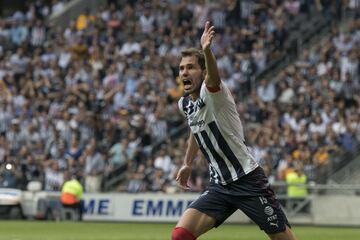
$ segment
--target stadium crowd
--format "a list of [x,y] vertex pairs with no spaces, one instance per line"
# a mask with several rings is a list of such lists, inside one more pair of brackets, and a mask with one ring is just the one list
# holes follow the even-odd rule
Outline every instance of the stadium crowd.
[[[311,14],[312,1],[209,1],[173,1],[111,1],[95,13],[86,10],[64,29],[53,26],[46,20],[49,14],[60,9],[65,1],[55,1],[49,6],[43,1],[30,2],[26,12],[17,12],[7,19],[0,19],[0,186],[24,188],[29,181],[38,180],[43,182],[45,190],[58,191],[63,183],[65,173],[82,177],[86,192],[101,191],[104,176],[120,166],[127,164],[127,180],[118,187],[118,191],[176,191],[174,175],[181,164],[186,144],[183,138],[171,141],[169,137],[184,121],[177,108],[177,99],[182,95],[182,87],[177,78],[178,70],[178,57],[181,49],[197,43],[205,20],[211,19],[218,32],[213,47],[223,79],[238,100],[238,109],[246,127],[246,135],[255,156],[273,179],[282,180],[286,171],[301,163],[310,180],[316,180],[315,167],[320,166],[325,172],[336,159],[334,153],[354,152],[360,138],[359,115],[359,97],[356,93],[359,89],[359,20],[353,23],[349,32],[343,32],[334,27],[331,37],[316,49],[304,52],[299,61],[285,69],[272,81],[265,79],[256,87],[251,86],[251,77],[265,69],[270,59],[275,58],[283,49],[288,35],[287,24],[298,14]],[[192,187],[195,192],[203,189],[208,169],[200,154],[192,178]],[[321,10],[328,15],[332,8],[325,4]],[[152,147],[162,142],[159,152]]]

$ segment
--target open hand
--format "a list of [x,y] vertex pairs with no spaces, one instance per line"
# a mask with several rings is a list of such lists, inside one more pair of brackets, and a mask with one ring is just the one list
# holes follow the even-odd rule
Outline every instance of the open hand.
[[201,37],[201,45],[203,50],[204,50],[210,47],[212,40],[215,34],[215,27],[211,25],[209,21],[206,21],[204,31]]
[[192,170],[190,166],[184,165],[179,169],[176,179],[176,180],[180,186],[181,187],[185,189],[190,189],[190,187],[188,185],[188,181]]

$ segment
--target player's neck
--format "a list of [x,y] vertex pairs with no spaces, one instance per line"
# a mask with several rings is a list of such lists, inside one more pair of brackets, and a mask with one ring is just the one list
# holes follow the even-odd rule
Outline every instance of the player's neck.
[[189,94],[192,99],[192,101],[196,101],[199,97],[200,96],[200,92],[197,92]]

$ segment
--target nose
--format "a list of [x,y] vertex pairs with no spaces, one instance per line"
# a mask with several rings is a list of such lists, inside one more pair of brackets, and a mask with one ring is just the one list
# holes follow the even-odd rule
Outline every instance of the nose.
[[185,68],[181,71],[181,75],[186,77],[188,74],[188,70],[189,69]]

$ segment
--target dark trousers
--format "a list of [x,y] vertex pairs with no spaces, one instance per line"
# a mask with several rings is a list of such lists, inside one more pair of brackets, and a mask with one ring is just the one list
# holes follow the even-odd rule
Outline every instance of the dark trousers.
[[77,203],[72,204],[68,204],[62,203],[62,205],[63,207],[68,209],[72,209],[77,212],[79,217],[78,218],[79,221],[82,221],[82,210],[81,203],[79,202]]

